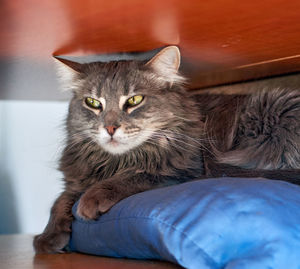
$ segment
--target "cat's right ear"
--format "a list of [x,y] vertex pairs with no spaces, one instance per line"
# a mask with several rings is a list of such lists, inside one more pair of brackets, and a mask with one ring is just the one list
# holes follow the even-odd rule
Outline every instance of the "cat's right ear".
[[158,76],[158,78],[170,83],[181,83],[185,81],[185,78],[180,75],[179,75],[178,71],[180,64],[180,57],[181,59],[179,48],[176,46],[169,46],[164,48],[159,52],[151,59],[146,64],[146,66],[150,66],[155,72]]
[[56,68],[58,76],[63,88],[63,90],[68,89],[74,90],[75,87],[77,83],[80,78],[80,75],[83,71],[83,65],[79,63],[75,62],[62,58],[58,56],[53,56],[55,61]]

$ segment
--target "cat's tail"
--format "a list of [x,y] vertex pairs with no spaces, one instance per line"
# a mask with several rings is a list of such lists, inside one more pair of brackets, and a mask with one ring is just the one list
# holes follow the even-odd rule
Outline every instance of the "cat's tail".
[[257,94],[250,95],[244,105],[241,109],[234,127],[236,131],[234,137],[231,137],[227,144],[231,146],[224,152],[216,152],[216,157],[219,162],[241,167],[255,169],[300,169],[300,90],[275,89],[277,90],[265,90]]

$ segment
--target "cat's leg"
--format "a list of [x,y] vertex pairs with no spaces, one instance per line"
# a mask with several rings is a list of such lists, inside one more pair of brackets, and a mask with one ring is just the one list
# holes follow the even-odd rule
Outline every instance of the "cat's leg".
[[168,185],[177,184],[176,180],[172,180],[168,181],[168,177],[156,177],[152,175],[142,173],[140,174],[135,174],[130,177],[124,175],[115,175],[114,177],[104,180],[93,185],[84,193],[80,199],[77,211],[78,215],[86,219],[95,219],[101,214],[106,212],[114,205],[121,200],[131,195],[151,189]]
[[63,248],[66,246],[69,240],[71,229],[71,224],[73,219],[72,212],[72,207],[75,202],[80,196],[77,194],[65,191],[59,196],[52,207],[51,212],[50,218],[48,223],[42,234],[35,236],[33,244],[36,252],[39,253],[60,253],[64,252]]
[[219,162],[241,167],[255,169],[300,169],[300,90],[282,90],[279,89],[271,91],[264,91],[250,96],[241,111],[235,128],[237,128],[236,136],[230,141],[232,146],[227,152],[217,153],[216,155]]

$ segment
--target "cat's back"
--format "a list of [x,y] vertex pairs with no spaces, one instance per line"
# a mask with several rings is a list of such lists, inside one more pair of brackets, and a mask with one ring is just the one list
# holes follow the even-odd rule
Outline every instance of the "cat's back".
[[208,145],[218,148],[218,150],[225,151],[230,147],[232,138],[235,134],[235,124],[240,113],[240,110],[244,105],[247,100],[248,96],[246,95],[217,94],[216,94],[195,94],[194,97],[197,102],[200,114],[204,123],[205,129]]
[[229,147],[219,160],[221,162],[242,167],[254,169],[300,169],[300,90],[296,89],[274,89],[270,90],[264,90],[247,96],[239,107],[236,121],[233,127],[235,134],[228,142]]

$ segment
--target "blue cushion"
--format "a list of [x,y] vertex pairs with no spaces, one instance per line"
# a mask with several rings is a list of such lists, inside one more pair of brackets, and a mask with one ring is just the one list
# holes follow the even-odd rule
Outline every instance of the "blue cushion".
[[140,193],[123,200],[117,204],[108,212],[95,221],[85,221],[76,216],[76,205],[72,208],[75,219],[72,226],[73,231],[70,242],[70,248],[74,251],[104,256],[133,258],[140,259],[159,259],[171,261],[189,269],[219,268],[242,269],[256,269],[265,268],[288,269],[300,268],[300,187],[286,182],[261,179],[220,178],[196,181]]

